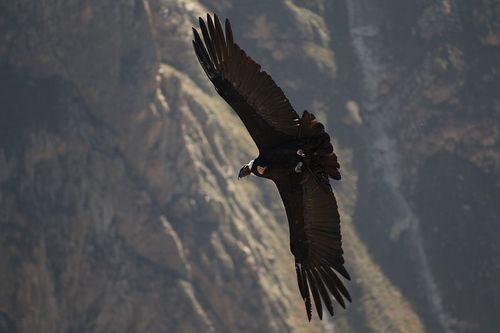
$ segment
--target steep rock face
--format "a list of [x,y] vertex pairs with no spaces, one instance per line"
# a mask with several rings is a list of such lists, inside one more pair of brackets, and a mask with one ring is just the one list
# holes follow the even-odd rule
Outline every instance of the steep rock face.
[[[93,331],[97,332],[192,331],[289,331],[288,315],[296,317],[300,304],[288,300],[293,280],[288,280],[275,256],[290,259],[287,253],[285,225],[276,221],[252,187],[236,191],[234,187],[237,162],[228,155],[248,160],[250,154],[239,146],[250,146],[249,142],[236,137],[237,132],[220,124],[238,123],[225,107],[201,90],[185,75],[167,65],[160,67],[151,12],[146,1],[113,2],[19,3],[5,8],[2,35],[6,47],[2,49],[2,111],[1,188],[2,262],[1,297],[2,325],[15,332]],[[224,108],[227,119],[220,119],[215,108]]]
[[[497,203],[500,198],[498,183],[499,147],[498,78],[499,36],[498,1],[483,1],[472,3],[457,1],[435,1],[402,3],[392,0],[381,6],[365,1],[353,1],[346,6],[349,19],[348,27],[352,48],[346,54],[355,56],[340,60],[359,80],[352,98],[358,106],[362,120],[361,141],[356,150],[357,166],[360,172],[359,199],[355,217],[356,227],[384,270],[412,301],[429,330],[448,332],[493,332],[500,301],[497,283],[499,246],[493,235],[500,231],[498,222],[500,214]],[[485,297],[489,297],[492,303],[482,301]]]
[[[474,6],[452,1],[416,3],[409,6],[394,2],[378,7],[368,1],[192,1],[18,1],[0,6],[0,252],[0,332],[111,332],[310,331],[377,332],[468,331],[488,332],[499,298],[488,309],[478,296],[498,294],[494,282],[498,277],[498,248],[492,236],[498,219],[498,149],[498,102],[489,92],[496,90],[497,6],[492,0]],[[207,11],[231,18],[238,41],[281,85],[298,111],[307,108],[329,124],[342,163],[343,181],[334,184],[341,210],[346,257],[353,280],[349,285],[355,300],[347,311],[336,310],[335,320],[308,324],[297,289],[283,208],[273,185],[255,180],[236,182],[238,166],[255,156],[256,149],[237,118],[214,92],[191,51],[190,28]],[[458,294],[474,301],[474,313]],[[477,282],[485,288],[483,295],[469,285]],[[469,224],[478,224],[479,234],[471,235]],[[479,107],[481,118],[468,114]],[[460,246],[470,241],[473,250]],[[478,254],[490,259],[477,261]]]
[[[25,25],[8,24],[3,39],[10,43],[2,52],[2,132],[1,169],[2,251],[7,254],[2,261],[2,325],[18,332],[90,331],[115,332],[132,331],[286,331],[291,329],[288,318],[303,315],[300,303],[289,300],[294,277],[275,258],[286,258],[290,267],[285,224],[276,222],[272,213],[260,203],[268,198],[257,197],[254,185],[242,185],[237,192],[234,186],[237,162],[249,159],[250,141],[239,137],[240,131],[220,124],[242,127],[222,103],[199,89],[189,77],[170,66],[159,67],[152,20],[147,1],[116,3],[19,4],[18,8],[6,8],[4,21],[30,18]],[[159,7],[184,20],[175,23],[189,31],[186,17],[192,18],[184,6]],[[166,58],[181,49],[162,46]],[[187,37],[182,43],[184,50],[190,45]],[[278,205],[276,193],[269,197]]]

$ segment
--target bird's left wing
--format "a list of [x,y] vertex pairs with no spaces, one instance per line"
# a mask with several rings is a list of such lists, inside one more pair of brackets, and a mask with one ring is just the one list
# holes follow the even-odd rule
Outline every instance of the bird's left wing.
[[235,111],[241,119],[260,150],[276,146],[296,138],[298,134],[299,117],[280,88],[276,84],[271,77],[234,42],[231,26],[228,20],[225,21],[225,35],[218,17],[214,14],[214,20],[207,14],[208,28],[202,18],[198,19],[204,42],[197,31],[193,28],[194,39],[193,44],[198,59],[204,70],[218,92]]
[[295,265],[300,293],[305,303],[308,319],[311,320],[311,293],[319,317],[322,318],[322,302],[333,317],[333,307],[330,294],[336,299],[341,306],[345,307],[344,297],[351,302],[350,295],[337,274],[338,273],[348,280],[350,277],[344,266],[340,227],[340,218],[335,197],[330,187],[327,173],[318,172],[313,174],[311,170],[307,170],[304,180],[300,181],[301,175],[290,175],[275,181],[283,201],[289,222],[291,251],[295,257]]

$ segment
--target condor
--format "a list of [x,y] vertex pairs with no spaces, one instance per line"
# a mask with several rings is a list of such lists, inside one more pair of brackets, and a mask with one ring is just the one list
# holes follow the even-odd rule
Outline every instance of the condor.
[[337,273],[350,281],[350,277],[344,266],[340,227],[340,218],[335,198],[328,178],[340,180],[339,164],[328,134],[323,125],[310,113],[305,110],[300,118],[283,92],[275,83],[271,77],[234,42],[230,22],[226,19],[224,31],[216,14],[213,19],[207,13],[207,25],[201,17],[199,23],[203,40],[195,28],[193,44],[199,62],[218,93],[234,110],[241,119],[259,149],[259,156],[241,168],[237,177],[241,178],[251,174],[272,180],[276,185],[283,201],[289,223],[290,235],[290,249],[295,258],[295,266],[300,293],[304,301],[309,322],[312,314],[311,294],[320,320],[322,318],[323,304],[333,317],[332,295],[341,306],[345,307],[344,298],[351,301],[351,297]]

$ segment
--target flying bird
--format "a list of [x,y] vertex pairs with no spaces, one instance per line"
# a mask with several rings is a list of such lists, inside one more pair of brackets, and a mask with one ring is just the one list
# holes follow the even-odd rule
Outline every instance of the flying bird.
[[213,18],[207,13],[207,24],[200,16],[199,21],[202,39],[197,30],[193,28],[194,39],[193,44],[196,55],[203,69],[219,94],[233,109],[241,119],[258,148],[260,154],[240,169],[238,179],[250,175],[270,179],[276,184],[284,205],[289,223],[290,239],[290,249],[295,258],[295,267],[299,290],[304,302],[309,322],[312,315],[311,295],[320,320],[322,318],[324,304],[330,315],[334,314],[332,297],[345,309],[345,299],[352,301],[349,293],[337,274],[350,281],[350,277],[344,266],[340,227],[340,218],[335,197],[328,178],[340,180],[339,164],[328,134],[323,126],[312,113],[305,111],[299,116],[287,98],[271,77],[234,42],[230,21],[225,19],[225,32],[216,14]]

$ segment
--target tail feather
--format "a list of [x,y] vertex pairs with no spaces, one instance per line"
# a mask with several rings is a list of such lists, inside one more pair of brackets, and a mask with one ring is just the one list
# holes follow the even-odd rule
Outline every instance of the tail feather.
[[301,133],[302,137],[313,137],[319,135],[323,132],[324,132],[324,127],[321,123],[317,121],[315,116],[307,111],[308,110],[305,110],[301,118]]
[[303,148],[307,155],[307,153],[320,156],[318,161],[319,167],[325,171],[330,177],[337,180],[341,179],[340,171],[339,170],[340,166],[338,162],[337,157],[334,151],[330,136],[325,131],[324,125],[317,121],[315,116],[306,110],[301,117],[301,126],[300,137],[303,141],[304,146]]
[[323,167],[330,177],[336,180],[340,180],[341,179],[341,175],[339,169],[340,169],[340,165],[338,162],[336,154],[332,152],[331,154],[325,155],[321,158],[320,163],[322,167]]

